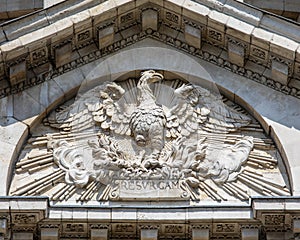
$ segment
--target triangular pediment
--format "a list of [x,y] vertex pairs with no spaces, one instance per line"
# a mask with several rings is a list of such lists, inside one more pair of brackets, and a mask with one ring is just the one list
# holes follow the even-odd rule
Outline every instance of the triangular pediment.
[[281,91],[297,97],[299,93],[299,81],[300,77],[298,69],[300,65],[297,61],[299,32],[298,24],[286,21],[242,3],[234,0],[225,2],[219,1],[170,1],[151,0],[147,1],[74,1],[67,1],[32,14],[1,25],[0,38],[0,54],[1,97],[6,96],[42,82],[108,54],[115,52],[144,38],[151,37],[159,40],[205,60]]
[[300,190],[298,154],[300,121],[300,62],[299,53],[300,25],[235,0],[107,0],[70,0],[0,25],[0,171],[5,183],[0,186],[0,224],[0,237],[18,239],[50,238],[133,239],[220,239],[269,238],[274,233],[284,240],[293,230],[295,238],[299,231],[299,195]]
[[[68,98],[74,95],[73,89],[81,88],[80,94],[85,94],[84,85],[94,84],[96,87],[103,84],[104,80],[121,80],[117,78],[122,75],[122,80],[129,81],[129,76],[139,78],[140,70],[150,68],[169,71],[181,77],[181,81],[197,84],[204,81],[213,82],[212,78],[206,70],[192,61],[188,56],[217,65],[215,69],[224,68],[236,74],[297,96],[297,90],[289,85],[296,82],[297,73],[293,71],[292,61],[296,58],[297,43],[292,40],[298,36],[290,30],[299,27],[295,24],[285,23],[288,38],[284,38],[276,28],[268,29],[268,24],[281,22],[280,20],[242,3],[234,1],[204,1],[200,3],[195,1],[152,1],[104,1],[100,3],[93,1],[67,1],[26,17],[2,25],[4,37],[0,46],[2,60],[2,97],[12,94],[45,82],[41,89],[55,88],[59,91],[39,100],[34,99],[35,92],[28,94],[33,106],[40,100],[39,108],[50,107],[64,95]],[[30,153],[25,156],[25,164],[20,160],[18,172],[22,173],[17,179],[22,178],[24,173],[35,173],[27,168],[34,162]],[[263,154],[254,160],[253,166],[265,166],[274,161],[272,156],[264,158]],[[278,189],[271,193],[282,195],[288,194],[288,189],[274,183]],[[33,113],[29,112],[24,114],[16,112],[15,117],[19,119],[32,117]],[[11,194],[22,195],[24,188],[11,188]],[[244,200],[248,198],[240,192],[232,195],[236,198]],[[192,191],[188,193],[188,198],[202,198]],[[51,159],[45,160],[46,165],[52,161],[55,154],[51,152]],[[222,200],[222,195],[212,197],[207,193],[213,200]],[[52,145],[45,153],[47,159],[49,151],[56,150]],[[173,129],[167,135],[175,136]],[[233,143],[239,144],[243,137]],[[18,185],[19,180],[15,180],[14,186]],[[251,170],[246,177],[252,176]],[[158,94],[155,98],[164,98]],[[43,153],[38,159],[44,159]],[[176,81],[169,76],[168,80]],[[251,139],[251,150],[254,145]],[[269,67],[269,71],[261,70]],[[40,167],[36,167],[38,175]],[[75,183],[76,187],[83,185]],[[226,190],[236,192],[238,188],[233,190]],[[61,164],[59,159],[56,165]],[[133,75],[128,73],[135,71]],[[95,85],[93,78],[97,80]]]

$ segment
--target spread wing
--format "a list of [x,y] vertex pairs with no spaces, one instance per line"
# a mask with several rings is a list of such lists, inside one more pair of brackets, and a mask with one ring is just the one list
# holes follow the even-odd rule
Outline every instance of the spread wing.
[[192,85],[183,85],[174,91],[174,93],[177,98],[177,103],[170,110],[167,114],[167,131],[166,136],[169,138],[176,138],[180,136],[187,136],[200,130],[212,133],[224,133],[224,134],[235,131],[242,127],[247,126],[251,121],[249,117],[226,106],[220,97],[213,94],[204,88],[191,86]]
[[60,111],[52,113],[48,118],[49,125],[62,131],[62,132],[73,133],[78,133],[91,130],[96,131],[100,130],[103,131],[112,131],[118,134],[125,134],[130,135],[129,120],[134,107],[130,104],[126,104],[126,102],[123,98],[125,91],[122,87],[113,82],[110,82],[102,85],[91,90],[82,95],[77,97],[73,104]]

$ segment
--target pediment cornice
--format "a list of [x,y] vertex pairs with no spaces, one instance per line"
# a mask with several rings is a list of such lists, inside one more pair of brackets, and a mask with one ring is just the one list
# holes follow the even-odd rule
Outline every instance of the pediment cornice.
[[202,1],[164,1],[158,0],[136,1],[86,1],[81,2],[75,1],[68,1],[0,26],[0,97],[4,97],[47,80],[112,53],[147,37],[156,39],[183,51],[253,80],[285,93],[298,97],[300,96],[300,62],[298,54],[299,43],[295,40],[299,39],[299,24],[287,21],[233,0],[223,1],[210,0]]

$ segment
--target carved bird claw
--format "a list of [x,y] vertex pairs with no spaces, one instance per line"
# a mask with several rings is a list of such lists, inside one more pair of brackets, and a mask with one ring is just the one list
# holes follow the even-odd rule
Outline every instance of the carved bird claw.
[[152,153],[150,156],[146,157],[144,161],[143,160],[142,165],[147,169],[151,169],[160,168],[165,164],[158,160],[159,158],[160,153]]

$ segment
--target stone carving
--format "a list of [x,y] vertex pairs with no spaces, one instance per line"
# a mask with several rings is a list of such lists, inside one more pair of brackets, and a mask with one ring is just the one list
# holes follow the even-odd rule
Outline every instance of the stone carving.
[[[160,104],[150,87],[150,84],[162,80],[164,76],[152,70],[142,73],[135,89],[130,90],[133,95],[132,103],[124,105],[123,101],[128,101],[125,90],[119,85],[115,83],[106,83],[103,87],[94,89],[85,94],[71,107],[78,110],[83,103],[84,108],[64,119],[64,124],[68,124],[71,132],[80,132],[83,126],[86,130],[97,126],[96,138],[87,141],[87,147],[91,152],[90,156],[85,156],[79,150],[77,146],[73,146],[65,140],[60,140],[52,143],[54,161],[65,173],[65,182],[83,188],[91,181],[97,181],[105,185],[109,185],[112,179],[131,179],[154,180],[158,179],[169,180],[172,173],[177,172],[177,177],[170,178],[180,180],[179,185],[186,189],[185,184],[193,188],[197,188],[201,182],[207,179],[212,179],[215,183],[220,184],[236,180],[242,166],[247,160],[250,152],[253,147],[253,137],[243,137],[232,146],[223,148],[219,151],[208,149],[212,147],[207,142],[208,137],[203,136],[207,133],[206,128],[213,132],[225,134],[238,128],[249,124],[250,119],[246,116],[227,108],[208,91],[202,88],[184,84],[176,89],[165,88],[174,98],[171,103]],[[125,139],[131,142],[131,152],[123,149],[117,144]],[[151,183],[152,189],[163,189],[174,183]],[[73,110],[68,109],[60,114],[61,117]],[[209,102],[214,108],[210,109],[204,104]],[[139,189],[138,182],[134,182],[136,189]],[[213,112],[218,108],[218,112]],[[145,189],[147,184],[143,184]]]
[[[115,200],[146,200],[150,199],[181,200],[191,199],[196,201],[208,198],[218,201],[227,200],[228,196],[233,196],[241,200],[247,200],[252,191],[260,194],[287,195],[288,191],[284,185],[264,179],[263,175],[251,169],[275,168],[278,160],[258,149],[273,149],[272,141],[259,139],[248,133],[261,128],[252,122],[251,118],[243,113],[240,107],[235,106],[235,110],[224,103],[220,96],[204,88],[185,83],[181,80],[164,80],[162,74],[150,70],[142,73],[138,80],[131,79],[121,82],[107,82],[88,91],[78,97],[71,105],[62,107],[47,117],[45,124],[51,126],[56,133],[49,133],[29,141],[32,146],[45,146],[44,150],[38,149],[32,151],[16,164],[16,173],[21,175],[26,173],[33,174],[40,171],[45,172],[24,187],[19,185],[10,193],[14,195],[37,195],[47,191],[54,186],[55,190],[51,191],[51,200],[56,201],[67,200],[78,193],[77,201],[88,201],[96,197],[98,201]],[[54,166],[53,172],[43,171]],[[246,185],[248,190],[243,190]],[[244,136],[243,131],[248,132]]]
[[[135,43],[148,37],[150,37],[184,51],[197,57],[204,60],[243,76],[279,91],[297,98],[300,98],[300,91],[297,87],[288,86],[265,76],[260,73],[256,72],[245,67],[238,67],[230,62],[228,60],[203,50],[199,49],[195,49],[195,47],[191,46],[184,42],[159,32],[151,30],[147,30],[139,33],[135,33],[125,39],[120,40],[109,46],[101,49],[90,52],[89,54],[78,58],[57,68],[53,68],[53,66],[43,73],[31,78],[27,81],[13,86],[9,85],[0,89],[0,98],[2,98],[17,93],[55,77],[76,68],[119,50]],[[215,29],[207,28],[207,42],[212,45],[220,46],[224,41],[224,34],[215,31]],[[96,27],[97,31],[105,28],[111,25],[115,24],[115,20]],[[268,68],[269,66],[268,55],[264,62]],[[120,28],[126,29],[131,26],[127,25]],[[258,62],[256,60],[251,57],[250,60],[254,62]],[[95,41],[88,41],[87,44],[91,44]],[[68,41],[64,41],[62,44],[70,42],[70,38]],[[80,44],[79,49],[86,44]],[[287,64],[290,68],[292,64],[288,63]],[[295,76],[298,80],[297,72]],[[166,25],[168,23],[164,22],[162,23]],[[15,64],[20,61],[15,61],[14,64]],[[53,48],[57,48],[56,44]],[[17,58],[21,59],[25,60],[25,58]],[[217,45],[214,41],[218,43]],[[0,69],[1,71],[1,64]]]

